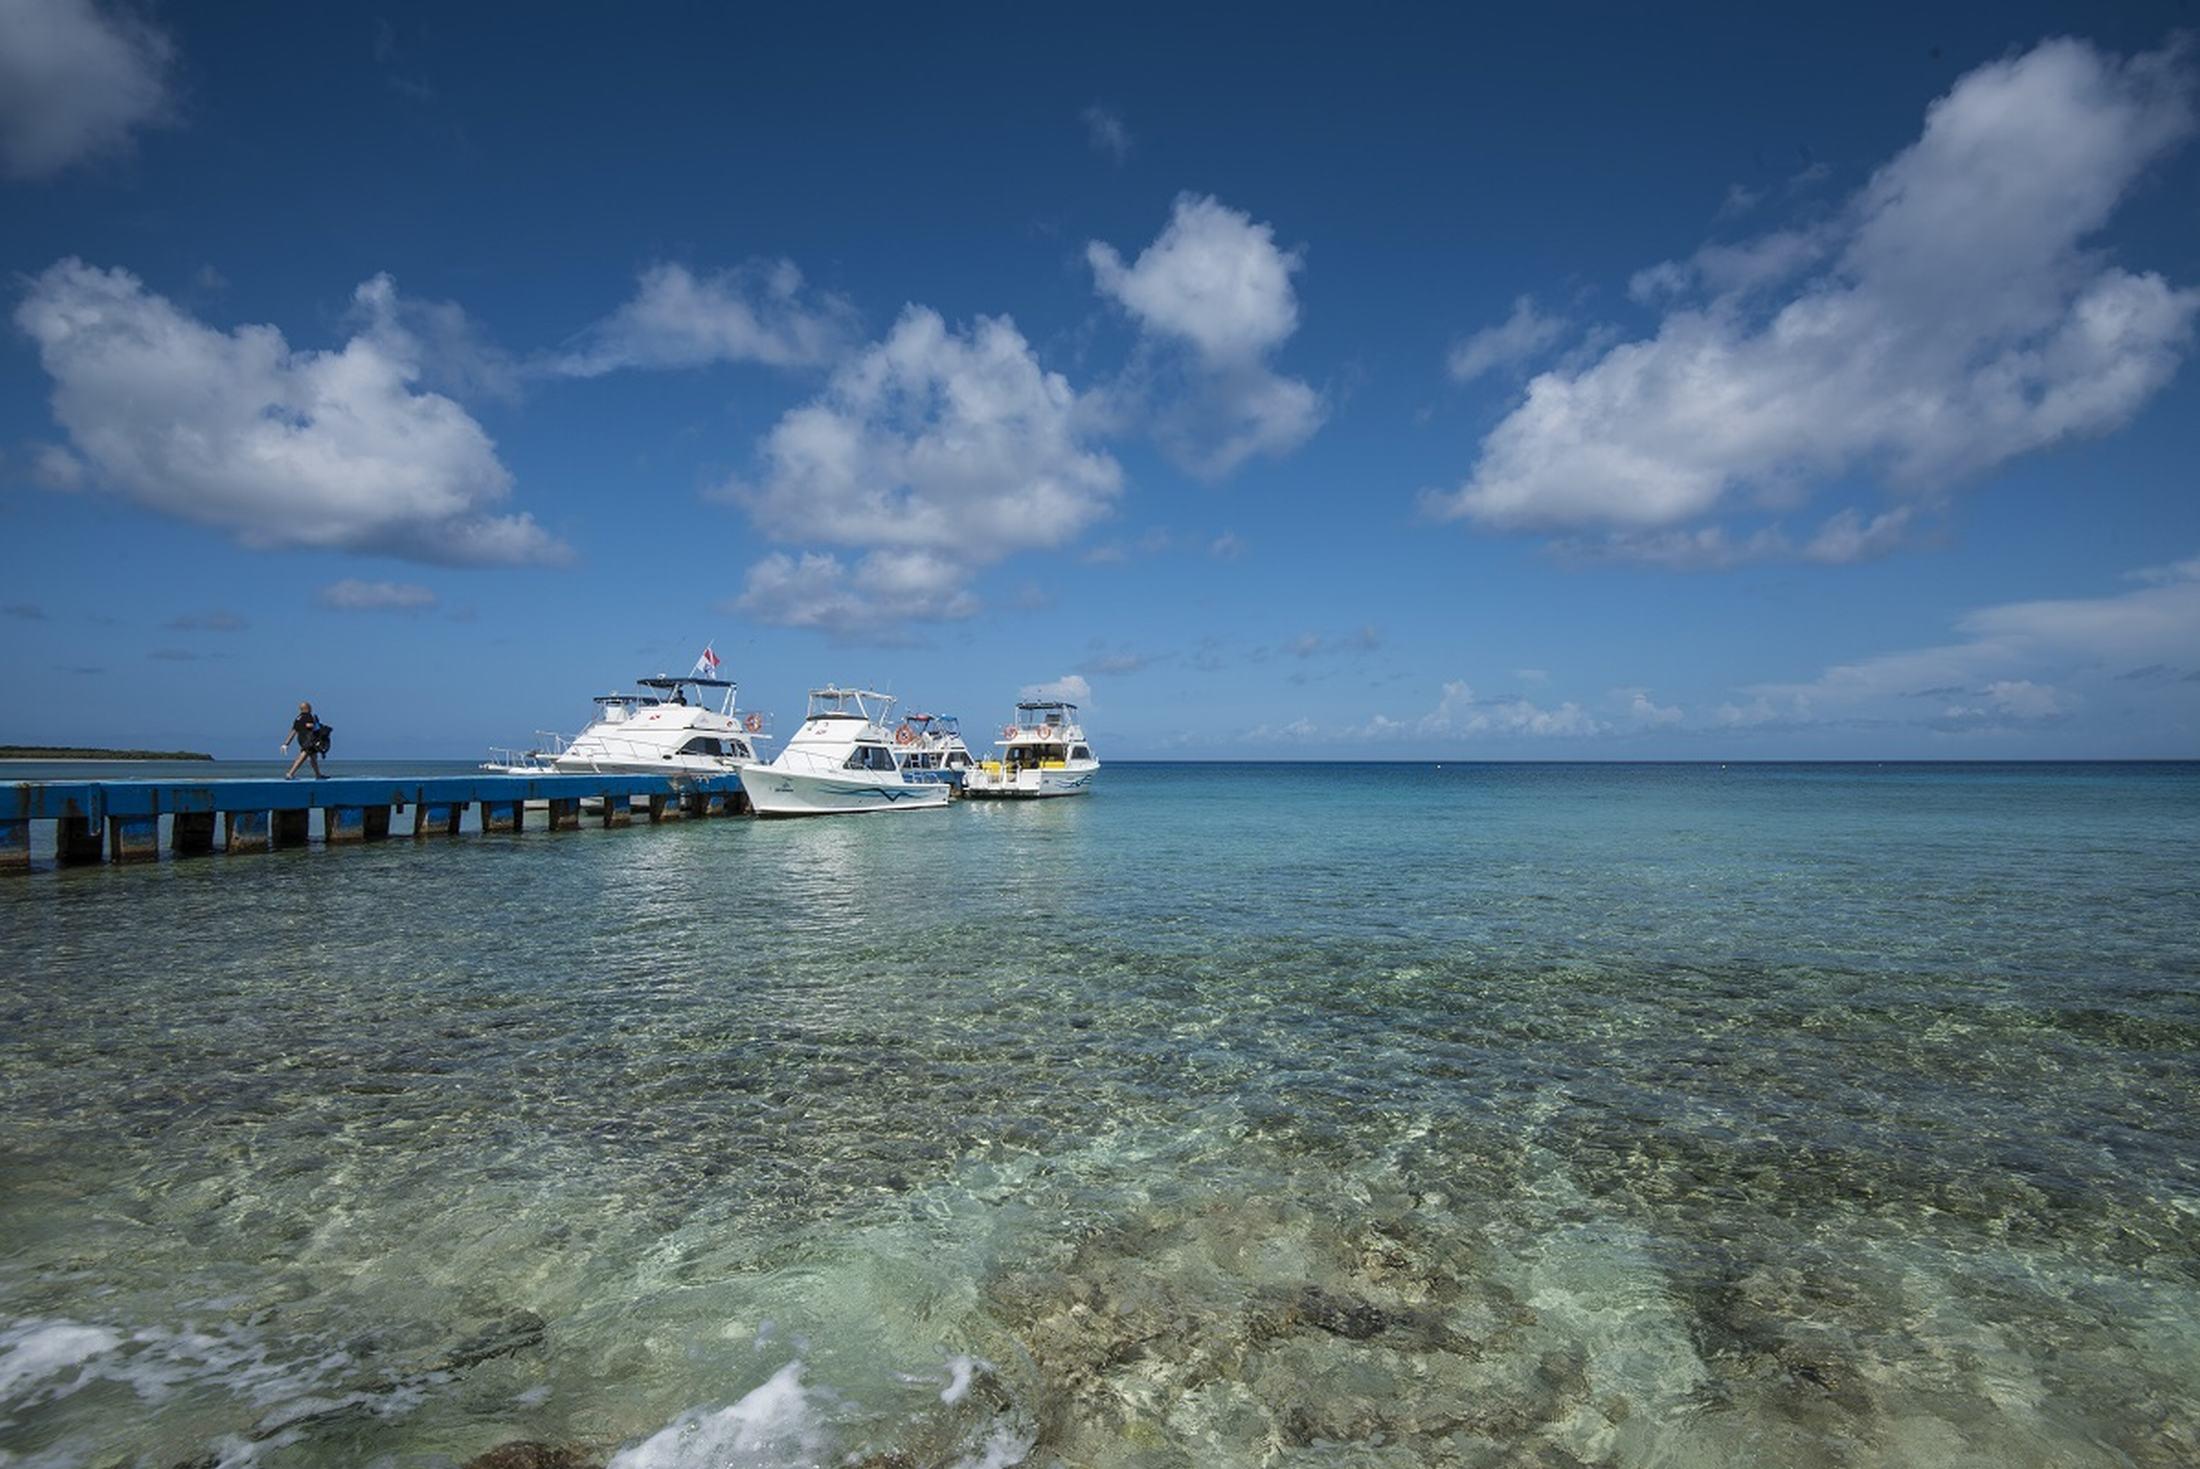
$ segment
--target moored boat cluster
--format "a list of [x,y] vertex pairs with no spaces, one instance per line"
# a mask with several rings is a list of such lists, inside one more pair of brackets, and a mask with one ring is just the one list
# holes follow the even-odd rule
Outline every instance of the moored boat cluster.
[[494,751],[484,769],[516,774],[627,773],[693,775],[738,774],[755,814],[768,817],[942,808],[954,797],[1005,799],[1075,795],[1089,790],[1100,765],[1079,722],[1077,705],[1058,700],[1022,699],[994,742],[998,753],[986,759],[971,752],[954,717],[920,712],[893,719],[894,697],[877,691],[830,685],[810,691],[805,719],[776,757],[766,760],[761,745],[771,737],[767,717],[739,709],[737,683],[717,676],[718,660],[707,651],[694,673],[639,679],[634,693],[597,696],[597,717],[572,740],[546,734],[528,751]]

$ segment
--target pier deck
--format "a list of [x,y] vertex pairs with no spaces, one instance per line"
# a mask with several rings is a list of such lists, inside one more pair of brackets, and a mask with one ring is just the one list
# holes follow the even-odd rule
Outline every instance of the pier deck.
[[648,775],[482,775],[459,776],[280,779],[25,781],[0,785],[0,871],[26,871],[31,865],[32,823],[54,822],[56,863],[150,860],[160,855],[162,822],[167,819],[170,849],[180,857],[216,851],[216,828],[222,829],[220,849],[238,853],[306,843],[314,810],[322,812],[323,837],[329,844],[384,839],[390,835],[393,813],[412,813],[413,837],[456,835],[466,807],[478,805],[484,832],[517,832],[527,825],[529,804],[539,806],[550,831],[577,828],[583,801],[602,802],[600,817],[605,826],[627,826],[637,817],[653,823],[675,816],[744,814],[749,806],[738,776],[682,777]]

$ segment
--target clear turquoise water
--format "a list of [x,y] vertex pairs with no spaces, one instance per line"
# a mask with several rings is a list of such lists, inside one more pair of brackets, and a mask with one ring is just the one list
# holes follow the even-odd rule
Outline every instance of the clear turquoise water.
[[2200,767],[1114,766],[1090,799],[801,824],[729,821],[58,871],[0,883],[0,1464],[451,1465],[515,1439],[627,1466],[2187,1465],[2200,1446]]

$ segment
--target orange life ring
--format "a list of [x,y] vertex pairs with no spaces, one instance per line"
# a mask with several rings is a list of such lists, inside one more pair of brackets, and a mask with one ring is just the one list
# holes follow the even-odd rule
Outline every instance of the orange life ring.
[[916,736],[910,725],[904,724],[897,729],[895,735],[896,743],[905,746],[914,742]]
[[1012,724],[1003,728],[1002,733],[1003,738],[1010,739],[1015,738],[1019,731],[1017,726]]
[[764,722],[762,716],[757,713],[749,713],[744,722],[744,728],[752,734],[761,732]]

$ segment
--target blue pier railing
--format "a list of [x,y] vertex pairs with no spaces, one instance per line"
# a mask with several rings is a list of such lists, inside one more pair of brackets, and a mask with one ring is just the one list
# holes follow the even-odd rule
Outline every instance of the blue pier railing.
[[533,806],[551,831],[578,827],[584,802],[598,804],[602,823],[613,827],[673,817],[746,813],[749,807],[738,776],[580,775],[483,775],[406,778],[29,781],[0,785],[0,870],[26,870],[31,864],[31,824],[53,822],[57,863],[150,859],[159,856],[164,817],[173,853],[191,855],[214,851],[217,824],[226,850],[240,852],[303,844],[309,837],[312,812],[321,811],[324,839],[333,844],[390,837],[393,814],[407,814],[415,837],[456,834],[466,808],[479,807],[483,831],[523,830]]

